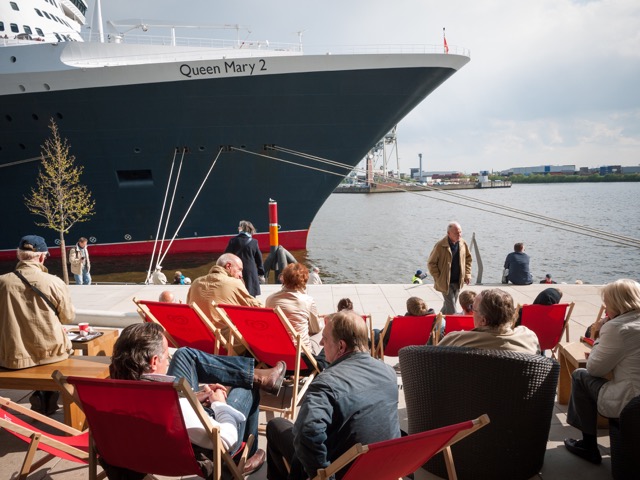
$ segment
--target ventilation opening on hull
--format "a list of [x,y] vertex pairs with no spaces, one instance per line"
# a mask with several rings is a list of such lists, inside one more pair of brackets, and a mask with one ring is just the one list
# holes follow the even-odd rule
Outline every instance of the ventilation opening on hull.
[[151,170],[118,170],[117,173],[118,182],[120,187],[149,187],[153,186],[153,179]]

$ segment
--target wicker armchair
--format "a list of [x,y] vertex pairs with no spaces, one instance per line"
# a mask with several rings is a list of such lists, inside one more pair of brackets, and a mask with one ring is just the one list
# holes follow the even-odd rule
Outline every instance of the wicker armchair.
[[[472,437],[463,440],[452,447],[459,479],[528,479],[539,472],[544,460],[554,403],[559,367],[556,361],[546,357],[505,351],[475,349],[460,347],[411,346],[401,349],[399,354],[408,418],[408,429],[410,434],[443,426],[487,413],[492,422]],[[424,465],[426,469],[443,478],[447,477],[443,456],[439,454]]]
[[611,462],[612,468],[612,475],[615,480],[624,480],[636,478],[640,475],[640,458],[638,455],[638,447],[640,444],[640,395],[630,401],[622,411],[619,419],[609,419],[610,431]]

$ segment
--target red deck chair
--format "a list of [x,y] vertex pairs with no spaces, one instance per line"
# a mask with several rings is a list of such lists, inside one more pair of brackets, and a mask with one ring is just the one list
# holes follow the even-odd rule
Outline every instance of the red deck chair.
[[[398,356],[401,348],[412,345],[426,345],[431,334],[433,327],[434,333],[434,344],[438,343],[441,323],[443,316],[439,313],[422,316],[403,316],[389,317],[384,328],[381,332],[376,350],[378,358],[383,359],[385,355],[392,356]],[[383,340],[389,327],[391,330],[388,343],[385,347]]]
[[297,405],[314,377],[319,371],[317,364],[310,350],[300,342],[300,336],[291,325],[280,308],[267,308],[222,304],[218,304],[216,308],[221,318],[231,330],[234,337],[251,353],[258,363],[263,363],[269,366],[275,366],[278,361],[285,361],[287,370],[293,372],[293,389],[291,405],[281,408],[261,405],[261,410],[280,413],[287,418],[294,419],[296,414]]
[[450,446],[489,423],[488,415],[483,415],[476,419],[428,431],[367,445],[356,444],[325,469],[319,469],[317,475],[314,480],[325,480],[346,466],[350,465],[341,480],[359,480],[363,479],[394,480],[403,478],[416,471],[433,456],[445,449],[445,459],[447,466],[449,480],[457,479]]
[[446,315],[445,320],[446,318],[445,332],[447,333],[455,331],[469,331],[475,328],[473,315]]
[[[89,436],[88,431],[82,432],[22,406],[4,397],[0,397],[0,427],[27,443],[29,446],[18,477],[21,480],[25,480],[29,474],[55,458],[59,458],[86,465],[89,463]],[[57,430],[61,434],[54,434],[49,431],[44,431],[18,417],[17,415],[27,416],[31,419]],[[41,450],[47,454],[37,462],[33,461],[37,450]]]
[[198,464],[188,435],[179,402],[179,394],[185,397],[194,408],[213,444],[214,478],[220,479],[222,460],[236,480],[243,480],[242,470],[253,438],[249,441],[238,466],[224,449],[219,436],[219,429],[211,424],[209,417],[200,404],[184,378],[174,382],[159,382],[68,377],[60,379],[74,387],[87,419],[93,448],[89,449],[90,479],[96,478],[97,454],[110,465],[144,473],[171,476],[204,475]]
[[171,303],[142,300],[137,300],[134,296],[133,301],[138,308],[138,312],[144,321],[159,323],[164,329],[170,346],[177,348],[182,347],[191,347],[209,353],[224,355],[229,353],[226,348],[227,340],[216,335],[216,329],[213,324],[196,304]]
[[561,339],[564,332],[566,332],[566,341],[569,341],[569,322],[572,311],[574,307],[574,302],[570,304],[542,305],[523,305],[521,324],[532,330],[538,337],[541,350],[551,350],[553,356],[555,357],[557,346]]

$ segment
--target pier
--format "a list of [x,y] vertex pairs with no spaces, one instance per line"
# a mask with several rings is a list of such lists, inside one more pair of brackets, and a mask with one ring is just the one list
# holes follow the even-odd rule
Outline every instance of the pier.
[[[371,314],[375,328],[383,328],[388,315],[403,315],[406,311],[406,299],[412,296],[422,297],[430,307],[438,311],[442,304],[442,295],[435,291],[432,284],[413,285],[397,284],[325,284],[308,286],[308,292],[316,301],[320,314],[333,313],[339,300],[345,297],[352,299],[356,312]],[[71,285],[70,290],[76,310],[76,322],[89,322],[93,327],[120,328],[141,320],[135,310],[132,298],[156,300],[161,291],[168,290],[173,292],[178,300],[185,301],[189,286],[173,285],[102,285],[80,286]],[[595,466],[567,452],[563,445],[563,438],[580,436],[579,432],[566,424],[566,405],[555,404],[544,464],[539,475],[532,479],[558,480],[568,478],[580,478],[584,480],[611,479],[608,430],[602,428],[598,433],[598,441],[603,458],[602,465]],[[571,342],[576,342],[590,324],[594,322],[601,306],[600,285],[584,285],[560,284],[555,286],[564,291],[562,302],[575,302],[569,329]],[[26,444],[4,431],[0,431],[0,470],[8,476],[18,472],[26,451]],[[88,468],[68,461],[58,460],[48,463],[29,477],[34,479],[61,478],[68,480],[88,479]],[[498,287],[510,293],[516,304],[530,304],[540,291],[550,286],[545,284],[535,284],[526,286],[502,285],[472,285],[466,288],[476,291]],[[0,394],[28,407],[30,391],[0,390]],[[399,404],[401,428],[406,429],[407,422],[401,378],[398,376],[399,390]],[[261,301],[279,289],[280,285],[262,285]],[[266,480],[266,465],[247,478],[254,480]],[[437,479],[431,474],[419,469],[414,479]],[[398,362],[397,357],[386,357],[385,361],[393,366]],[[260,448],[266,448],[266,438],[261,435],[259,439]],[[62,422],[62,409],[53,417]],[[44,455],[39,451],[35,459]]]

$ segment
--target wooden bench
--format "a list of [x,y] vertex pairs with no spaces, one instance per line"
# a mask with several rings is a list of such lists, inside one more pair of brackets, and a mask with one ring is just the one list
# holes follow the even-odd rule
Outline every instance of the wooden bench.
[[[65,376],[75,376],[93,378],[109,378],[109,371],[110,357],[102,356],[72,356],[64,361],[17,370],[12,370],[0,368],[0,389],[31,390],[55,390],[60,391],[60,386],[52,379],[51,375],[57,369]],[[79,430],[83,429],[85,421],[85,415],[76,404],[69,400],[68,396],[61,394],[64,412],[64,420],[66,424]]]

